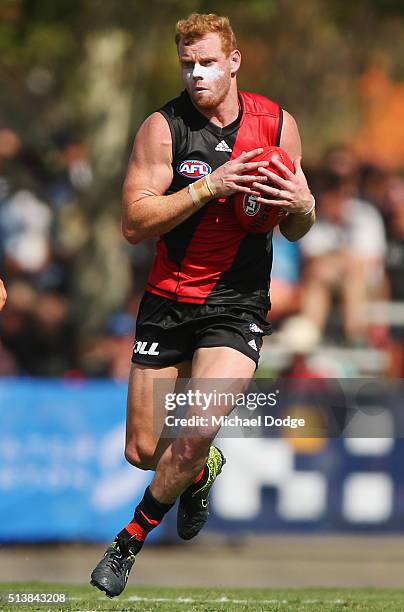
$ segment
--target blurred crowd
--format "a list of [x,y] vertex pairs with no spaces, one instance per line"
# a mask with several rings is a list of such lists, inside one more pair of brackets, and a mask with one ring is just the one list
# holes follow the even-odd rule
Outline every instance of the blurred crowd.
[[322,341],[353,348],[373,348],[385,351],[388,355],[386,376],[404,376],[404,177],[399,173],[390,171],[369,163],[362,163],[348,145],[338,145],[327,151],[318,167],[307,171],[308,180],[317,202],[317,222],[308,234],[297,244],[287,244],[277,231],[274,240],[274,268],[271,294],[273,301],[272,319],[279,321],[291,315],[298,315],[301,325],[295,327],[297,331],[304,330]]
[[[81,203],[91,192],[94,176],[87,148],[82,138],[71,130],[55,134],[52,148],[44,154],[26,147],[20,135],[7,127],[0,130],[0,276],[7,286],[8,300],[0,318],[0,375],[17,375],[79,378],[86,377],[110,377],[124,380],[128,375],[137,310],[154,252],[153,240],[134,247],[125,245],[131,276],[131,288],[124,294],[119,308],[113,307],[90,332],[84,332],[79,317],[80,306],[74,290],[77,263],[85,247],[87,238]],[[400,307],[404,302],[404,177],[375,165],[361,163],[349,146],[341,145],[326,151],[318,167],[305,170],[317,203],[317,223],[302,241],[289,244],[276,229],[274,233],[274,263],[271,286],[272,311],[271,316],[275,329],[281,329],[289,321],[305,321],[319,341],[352,348],[377,348],[389,354],[388,376],[404,376],[404,315],[400,316]]]
[[[0,319],[0,375],[15,375],[80,378],[85,377],[102,377],[125,378],[128,374],[138,300],[142,287],[122,302],[121,309],[109,312],[89,334],[84,331],[80,311],[81,305],[77,290],[77,276],[82,276],[85,284],[85,267],[82,262],[88,240],[89,230],[83,205],[91,192],[94,178],[87,148],[81,137],[70,129],[56,134],[48,150],[39,152],[26,148],[19,134],[11,129],[2,128],[0,132],[0,276],[5,282],[8,298]],[[142,285],[153,245],[148,244],[138,250],[132,269]],[[130,260],[132,252],[128,244],[127,253]]]

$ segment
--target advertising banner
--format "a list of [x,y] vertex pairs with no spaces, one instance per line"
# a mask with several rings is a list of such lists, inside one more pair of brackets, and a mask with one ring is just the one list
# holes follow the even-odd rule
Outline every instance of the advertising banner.
[[81,382],[21,380],[2,380],[0,386],[0,541],[84,540],[109,541],[131,517],[134,509],[150,479],[151,472],[136,470],[124,460],[126,385],[109,381]]
[[[254,382],[245,400],[238,403],[229,420],[222,423],[216,442],[228,460],[212,491],[209,521],[205,532],[328,531],[371,530],[381,532],[402,530],[404,523],[404,474],[402,468],[404,453],[402,402],[403,394],[400,384],[386,389],[355,381],[342,385],[332,382],[333,393],[324,393],[327,383],[306,383],[266,386],[264,382]],[[3,380],[0,385],[0,541],[110,540],[130,518],[153,474],[132,468],[124,459],[126,384],[109,381]],[[169,437],[178,430],[170,424],[185,405],[192,408],[192,430],[202,435],[217,426],[218,395],[211,392],[162,395],[159,387],[157,419],[161,426],[164,418]],[[150,537],[156,539],[175,533],[175,513],[174,509]]]

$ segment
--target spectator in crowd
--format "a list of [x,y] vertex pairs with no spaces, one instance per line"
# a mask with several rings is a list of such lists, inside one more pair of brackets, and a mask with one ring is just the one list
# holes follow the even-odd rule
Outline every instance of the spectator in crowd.
[[[404,313],[404,178],[397,174],[393,174],[387,179],[386,200],[387,228],[388,242],[386,258],[386,268],[389,285],[389,297],[392,302],[401,304]],[[392,327],[391,360],[390,374],[397,377],[404,378],[404,317],[400,322],[398,319]]]
[[384,226],[380,213],[370,204],[352,196],[352,182],[326,168],[319,173],[312,184],[317,199],[318,219],[315,225],[303,240],[301,244],[304,261],[302,303],[302,313],[309,318],[323,331],[326,325],[334,296],[337,292],[342,299],[343,325],[346,340],[352,345],[362,345],[367,343],[367,333],[366,308],[368,300],[380,290],[384,277],[383,260],[385,255],[386,245]]
[[104,333],[94,338],[86,339],[81,343],[79,351],[79,365],[81,370],[86,376],[95,377],[107,377],[116,380],[127,380],[130,372],[130,358],[133,348],[133,341],[136,322],[135,318],[130,313],[122,311],[111,316],[107,323]]
[[357,180],[360,169],[360,163],[356,154],[350,145],[344,143],[340,143],[331,147],[324,153],[322,161],[322,167],[327,170],[337,175],[341,178],[345,180],[347,187],[351,185],[352,193],[355,194],[357,190]]
[[19,137],[12,129],[0,129],[0,198],[1,274],[6,279],[9,295],[8,306],[0,319],[0,372],[44,376],[62,376],[74,366],[74,350],[75,334],[70,317],[70,307],[68,299],[62,294],[65,271],[55,256],[52,229],[54,216],[50,207],[42,198],[50,179],[50,175],[37,152],[23,147]]
[[47,195],[54,209],[61,209],[65,206],[74,203],[79,195],[90,189],[93,183],[93,171],[91,165],[87,148],[82,138],[72,130],[65,129],[59,131],[54,137],[56,148],[53,153],[54,161],[54,175],[48,185],[47,191]]
[[300,249],[299,242],[291,242],[286,240],[280,233],[279,228],[275,228],[273,236],[273,248],[274,254],[271,275],[271,313],[270,318],[272,323],[277,323],[286,317],[298,312],[300,305]]
[[26,375],[39,376],[62,376],[75,367],[75,348],[76,344],[74,328],[69,317],[69,305],[67,299],[55,292],[39,292],[26,280],[10,281],[9,290],[9,306],[4,311],[0,319],[0,340],[4,348],[14,357],[18,373]]
[[49,206],[43,200],[43,193],[50,176],[40,156],[35,150],[23,146],[19,134],[8,128],[2,128],[0,132],[0,226],[2,265],[2,269],[6,282],[8,277],[29,277],[35,284],[37,275],[41,275],[51,261],[52,242],[51,237],[52,213]]
[[359,190],[360,198],[366,200],[376,206],[376,207],[381,213],[386,222],[386,206],[387,192],[386,194],[388,174],[384,169],[373,164],[366,163],[361,166],[358,178]]
[[50,229],[52,217],[49,207],[35,196],[30,190],[19,190],[8,198],[0,210],[0,229],[3,239],[3,245],[5,261],[4,265],[9,274],[18,273],[31,275],[37,273],[44,269],[49,261],[51,248],[50,237]]
[[404,177],[397,175],[391,175],[388,180],[386,198],[388,244],[386,260],[386,266],[390,289],[390,296],[393,301],[397,301],[404,302]]
[[0,203],[4,201],[9,195],[13,188],[13,179],[15,164],[15,160],[21,148],[21,142],[19,136],[12,130],[8,128],[2,128],[0,131]]

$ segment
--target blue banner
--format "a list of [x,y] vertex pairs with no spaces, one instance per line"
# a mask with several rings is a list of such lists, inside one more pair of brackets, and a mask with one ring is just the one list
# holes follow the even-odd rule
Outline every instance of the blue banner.
[[[26,380],[2,380],[0,384],[0,541],[84,540],[95,541],[108,541],[128,522],[153,473],[134,469],[124,460],[126,385],[109,381],[94,382]],[[158,538],[159,527],[153,535]]]
[[385,437],[329,439],[323,438],[305,438],[286,439],[264,437],[247,439],[219,439],[217,444],[229,459],[212,492],[211,509],[208,529],[227,533],[272,532],[339,532],[372,532],[376,533],[404,531],[404,474],[402,469],[404,454],[404,440]]
[[[126,384],[109,381],[4,380],[0,384],[0,542],[67,540],[108,541],[127,523],[153,474],[130,467],[124,459]],[[277,436],[218,438],[217,443],[229,459],[212,491],[209,521],[205,531],[235,532],[368,530],[382,532],[403,530],[404,526],[404,439],[394,437],[393,416],[387,411],[376,411],[372,408],[372,421],[378,425],[381,437],[309,438],[284,438]],[[175,533],[175,510],[151,536],[156,539]],[[350,420],[354,432],[361,430]]]

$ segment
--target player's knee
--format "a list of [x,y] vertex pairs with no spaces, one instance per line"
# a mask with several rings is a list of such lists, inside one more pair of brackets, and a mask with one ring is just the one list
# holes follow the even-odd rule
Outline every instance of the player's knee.
[[210,441],[200,437],[199,439],[183,440],[178,451],[178,461],[182,464],[185,469],[193,469],[198,466],[201,462],[205,460],[209,452]]
[[133,444],[131,443],[126,445],[125,452],[125,457],[128,462],[132,465],[140,469],[145,470],[154,470],[156,466],[156,461],[154,455],[154,448],[145,444]]

